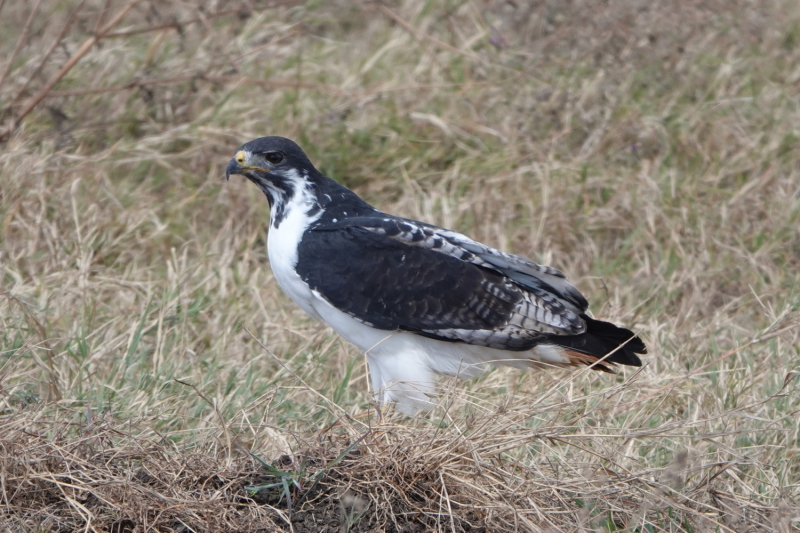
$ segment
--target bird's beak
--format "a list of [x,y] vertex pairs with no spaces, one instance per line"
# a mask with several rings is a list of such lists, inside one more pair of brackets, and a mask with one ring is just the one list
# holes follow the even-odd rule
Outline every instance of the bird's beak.
[[245,166],[247,156],[244,151],[239,151],[229,162],[226,168],[226,180],[229,180],[231,174],[244,175],[245,172],[250,171],[258,171],[266,173],[270,172],[270,170],[265,168],[254,166]]
[[225,172],[226,178],[229,182],[230,175],[242,174],[245,169],[241,165],[236,159],[237,158],[232,158],[228,164]]

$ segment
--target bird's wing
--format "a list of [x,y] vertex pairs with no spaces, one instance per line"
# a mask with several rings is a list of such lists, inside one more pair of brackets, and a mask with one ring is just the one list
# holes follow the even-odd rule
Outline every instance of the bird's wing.
[[586,325],[580,314],[586,307],[586,300],[557,270],[537,265],[523,258],[502,253],[475,242],[462,235],[419,223],[388,217],[354,217],[340,222],[315,225],[299,244],[297,270],[303,280],[333,306],[364,323],[380,329],[409,331],[435,338],[510,350],[524,350],[533,346],[545,335],[576,335],[584,332]]

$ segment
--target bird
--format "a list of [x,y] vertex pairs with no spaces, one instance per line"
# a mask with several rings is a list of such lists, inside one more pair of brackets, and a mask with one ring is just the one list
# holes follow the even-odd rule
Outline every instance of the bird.
[[329,325],[338,334],[365,353],[374,397],[380,407],[394,405],[399,412],[410,416],[430,410],[437,402],[436,375],[456,376],[466,379],[478,376],[494,364],[523,368],[584,367],[611,373],[616,365],[642,366],[639,355],[648,353],[644,342],[630,330],[588,316],[588,301],[560,270],[487,246],[462,234],[430,224],[384,213],[360,198],[354,192],[318,171],[297,143],[280,136],[266,136],[249,141],[238,148],[226,167],[225,176],[242,175],[264,192],[271,209],[266,249],[274,278],[285,293],[310,316]]

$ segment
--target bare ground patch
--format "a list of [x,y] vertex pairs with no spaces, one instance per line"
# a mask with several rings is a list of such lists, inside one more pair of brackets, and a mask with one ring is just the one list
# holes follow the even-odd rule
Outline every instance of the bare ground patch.
[[[569,427],[547,426],[525,431],[519,412],[499,412],[471,418],[469,424],[440,427],[426,422],[376,425],[369,429],[347,420],[315,436],[313,446],[298,446],[298,451],[267,461],[235,440],[231,449],[224,446],[225,433],[207,433],[189,448],[147,429],[145,420],[136,424],[97,414],[90,422],[76,412],[73,424],[33,411],[3,418],[0,466],[5,500],[0,521],[5,531],[78,531],[88,527],[96,531],[234,531],[359,532],[376,531],[409,532],[439,530],[473,532],[504,531],[571,531],[577,529],[643,531],[789,531],[799,509],[790,495],[767,499],[743,492],[725,472],[751,476],[755,467],[769,470],[769,466],[733,462],[707,463],[690,448],[676,455],[669,464],[655,469],[624,454],[625,442],[665,439],[675,428],[661,427],[626,438],[576,433]],[[591,451],[594,459],[570,460],[549,452],[561,445]],[[532,461],[522,462],[514,451],[530,446],[542,450]],[[359,427],[365,432],[358,438],[349,435]]]

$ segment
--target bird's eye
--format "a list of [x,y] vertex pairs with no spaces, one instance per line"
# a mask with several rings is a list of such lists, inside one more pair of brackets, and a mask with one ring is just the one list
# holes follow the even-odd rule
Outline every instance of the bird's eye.
[[268,152],[264,154],[264,158],[271,164],[276,165],[283,161],[284,157],[281,153],[277,152]]

